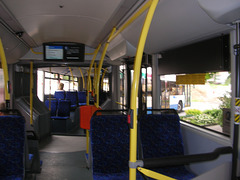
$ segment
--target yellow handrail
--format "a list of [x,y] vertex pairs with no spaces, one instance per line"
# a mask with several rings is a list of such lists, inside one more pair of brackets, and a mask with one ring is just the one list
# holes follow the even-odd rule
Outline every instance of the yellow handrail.
[[103,89],[103,82],[105,75],[107,71],[107,68],[105,68],[102,76],[101,83],[101,89]]
[[[50,91],[49,96],[49,110],[51,113],[51,79],[50,77],[49,84],[49,93]],[[49,71],[51,75],[51,67],[49,67]]]
[[116,103],[122,106],[127,107],[129,106],[126,105],[116,101]]
[[95,49],[93,58],[90,65],[88,73],[87,86],[87,105],[89,105],[89,93],[90,87],[91,83],[90,85],[91,78],[90,78],[92,67],[93,65],[99,50],[101,46],[101,44],[99,44],[97,48],[98,49]]
[[[130,131],[130,156],[129,163],[136,163],[137,153],[137,112],[136,103],[138,91],[139,81],[142,57],[145,44],[147,36],[154,13],[159,0],[152,0],[152,2],[147,14],[145,20],[139,40],[135,59],[134,64],[134,73],[131,91],[131,98],[130,107],[133,111],[133,127]],[[129,179],[132,180],[136,180],[136,168],[131,168],[130,166],[129,171]]]
[[81,68],[79,66],[79,70],[82,77],[83,85],[83,89],[85,89],[85,82],[83,74]]
[[107,49],[109,45],[109,41],[110,43],[109,39],[112,37],[116,30],[116,28],[114,27],[111,32],[111,33],[108,38],[107,42],[105,43],[105,47],[104,47],[100,61],[98,66],[97,79],[97,85],[96,89],[97,93],[95,94],[97,94],[96,101],[96,106],[98,109],[99,105],[99,89],[100,75],[104,59]]
[[96,92],[97,85],[96,87],[97,77],[97,64],[95,61],[94,66],[94,72],[93,85],[93,91],[94,93],[93,94],[95,98],[96,94],[97,90]]
[[95,52],[91,53],[85,53],[85,55],[94,55]]
[[[88,72],[87,87],[87,100],[86,105],[89,105],[89,91],[92,90],[91,83],[91,76],[90,78],[92,67],[93,65],[99,50],[101,48],[101,44],[99,44],[97,48],[98,49],[95,49],[93,58],[92,59]],[[87,146],[86,150],[86,154],[90,153],[89,152],[89,130],[86,130],[86,146]]]
[[74,80],[73,73],[71,67],[69,67],[70,72],[71,74],[73,86],[73,90],[74,88]]
[[10,108],[10,95],[8,87],[9,83],[9,79],[8,70],[6,58],[3,46],[1,39],[0,37],[0,52],[1,64],[3,69],[4,75],[5,93],[6,108],[8,108],[6,109]]
[[160,174],[155,172],[141,167],[136,168],[139,170],[137,171],[139,171],[145,175],[152,178],[156,179],[167,180],[174,180],[176,179]]
[[30,48],[31,52],[37,55],[40,55],[44,53],[42,52],[37,52],[32,49],[34,48]]
[[33,122],[33,63],[31,60],[30,65],[30,123],[32,126]]
[[120,27],[117,31],[108,41],[110,42],[119,34],[127,27],[136,19],[147,9],[149,8],[152,2],[152,0],[150,0],[142,7],[140,7],[142,8],[138,10],[129,20]]

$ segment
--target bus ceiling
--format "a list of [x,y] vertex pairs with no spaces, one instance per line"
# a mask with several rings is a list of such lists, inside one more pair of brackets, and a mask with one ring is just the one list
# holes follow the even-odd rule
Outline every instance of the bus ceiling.
[[[71,0],[60,3],[57,0],[51,1],[44,0],[36,2],[25,0],[20,1],[16,0],[9,1],[3,0],[0,3],[0,33],[6,53],[8,63],[15,63],[26,54],[29,49],[39,47],[46,42],[75,42],[84,44],[89,47],[95,49],[99,43],[104,43],[113,26],[119,27],[131,17],[135,11],[149,1],[125,0],[118,0],[114,1],[110,0],[97,1],[93,0],[87,0],[77,1]],[[214,6],[206,0],[161,0],[158,4],[148,35],[144,52],[148,54],[160,53],[160,52],[219,36],[221,34],[226,34],[235,29],[225,23],[236,19],[239,15],[239,4],[236,0],[231,1],[230,5],[223,10],[224,0],[215,7],[223,7],[219,10],[225,14],[221,15],[215,13]],[[125,55],[134,54],[134,48],[137,47],[138,39],[146,13],[145,12],[122,32],[117,36],[121,39],[116,43],[110,43],[109,50],[109,55],[110,59],[117,59],[125,57],[115,52],[120,53],[122,48],[126,50]]]

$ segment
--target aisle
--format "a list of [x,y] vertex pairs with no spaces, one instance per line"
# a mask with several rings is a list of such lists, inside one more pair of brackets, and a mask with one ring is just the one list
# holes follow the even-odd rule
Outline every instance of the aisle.
[[40,152],[41,160],[43,161],[42,170],[41,174],[38,174],[36,178],[38,180],[80,180],[78,179],[85,180],[92,180],[91,171],[86,168],[85,152],[86,148],[86,141],[85,137],[75,136],[60,136],[54,135],[49,139],[45,142],[40,144]]
[[52,136],[43,142],[40,143],[40,152],[49,152],[54,153],[67,152],[71,152],[82,151],[86,150],[86,137],[76,136],[70,136],[56,135],[52,135]]

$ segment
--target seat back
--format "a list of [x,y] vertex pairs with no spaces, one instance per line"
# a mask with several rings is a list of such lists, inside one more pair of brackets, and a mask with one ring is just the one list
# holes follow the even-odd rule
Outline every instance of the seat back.
[[68,100],[59,100],[58,103],[58,114],[57,112],[58,116],[63,117],[69,117],[70,115],[70,106],[71,102]]
[[146,158],[154,158],[166,156],[181,155],[183,155],[184,151],[183,150],[183,145],[181,133],[180,128],[179,116],[177,115],[169,114],[171,115],[165,114],[146,114],[148,115],[143,115],[140,120],[140,136],[142,145],[143,157]]
[[86,92],[84,91],[78,91],[78,101],[79,105],[86,105]]
[[110,174],[119,173],[124,173],[128,172],[129,150],[129,130],[127,120],[127,115],[99,115],[97,116],[93,116],[91,120],[90,134],[90,138],[92,155],[92,163],[93,175],[100,173],[101,174],[106,174],[106,176]]
[[[51,116],[56,116],[57,109],[57,105],[58,103],[56,99],[52,99],[51,102]],[[49,109],[49,100],[48,98],[45,102],[45,106]]]
[[25,121],[23,117],[22,116],[14,115],[8,115],[4,116],[0,116],[0,130],[1,134],[0,139],[0,179],[23,179],[24,175],[24,154],[25,132]]
[[54,95],[57,100],[61,100],[60,99],[64,100],[65,98],[65,91],[55,91],[55,94]]
[[71,104],[71,107],[77,107],[78,103],[78,100],[77,91],[67,91],[66,94],[66,99],[70,100]]
[[[183,155],[184,153],[182,137],[180,127],[180,120],[178,115],[173,113],[168,114],[166,111],[161,114],[148,114],[143,115],[140,119],[140,134],[142,149],[142,154],[144,159],[149,158],[156,158],[168,156],[172,156]],[[183,180],[191,179],[195,177],[195,175],[187,170],[184,166],[175,166],[171,167],[168,167],[153,169],[155,171],[168,176],[176,179]]]

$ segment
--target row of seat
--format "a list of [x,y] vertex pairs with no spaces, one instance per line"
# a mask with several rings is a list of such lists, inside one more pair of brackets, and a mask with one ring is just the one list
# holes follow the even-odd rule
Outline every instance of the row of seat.
[[[93,180],[112,179],[129,179],[128,173],[129,151],[129,126],[126,115],[96,115],[91,118],[90,134],[90,138],[92,162]],[[140,134],[142,154],[138,153],[142,158],[156,158],[166,156],[183,155],[183,148],[182,137],[180,131],[180,126],[178,114],[148,114],[141,117],[140,122]],[[185,166],[178,166],[174,167],[153,169],[153,170],[165,175],[178,179],[190,179],[194,177],[194,174],[186,170]],[[138,173],[137,175],[137,179],[142,179]]]
[[[51,118],[52,128],[51,132],[54,133],[67,133],[72,127],[72,121],[70,117],[71,106],[71,102],[70,100],[66,100],[58,99],[60,100],[52,99],[51,100]],[[49,108],[49,105],[50,101],[48,98],[45,102],[46,107]]]
[[[51,118],[61,118],[65,119],[65,118],[70,116],[70,112],[71,102],[70,100],[58,99],[60,100],[55,99],[51,99]],[[49,107],[50,100],[48,98],[45,102],[45,105],[48,109]]]
[[[220,155],[231,154],[233,150],[232,146],[220,147],[211,152],[199,154],[184,155],[183,141],[180,128],[180,119],[175,109],[161,109],[159,110],[151,109],[152,114],[143,113],[138,120],[139,123],[138,134],[139,139],[138,144],[139,147],[138,152],[138,164],[130,163],[128,164],[129,160],[129,131],[128,116],[123,114],[121,115],[117,114],[113,115],[105,114],[106,110],[97,111],[91,118],[90,133],[90,143],[91,147],[90,149],[92,165],[91,166],[94,180],[109,180],[113,179],[118,180],[129,180],[129,171],[128,166],[129,164],[133,168],[142,167],[179,180],[187,180],[196,177],[196,175],[188,170],[185,166],[193,163],[216,160]],[[138,180],[146,179],[145,175],[141,178],[140,173],[136,175]]]
[[[35,137],[31,139],[31,143],[28,138],[25,127],[25,120],[23,116],[17,111],[13,111],[7,110],[4,114],[0,116],[0,130],[1,134],[0,139],[0,179],[7,180],[23,180],[26,176],[25,172],[30,173],[40,173],[41,169],[41,163],[39,155],[38,146],[35,142]],[[34,146],[32,143],[34,140]]]
[[84,91],[55,91],[54,97],[58,100],[66,100],[64,99],[70,100],[71,104],[71,108],[75,108],[79,105],[86,105],[86,92]]

